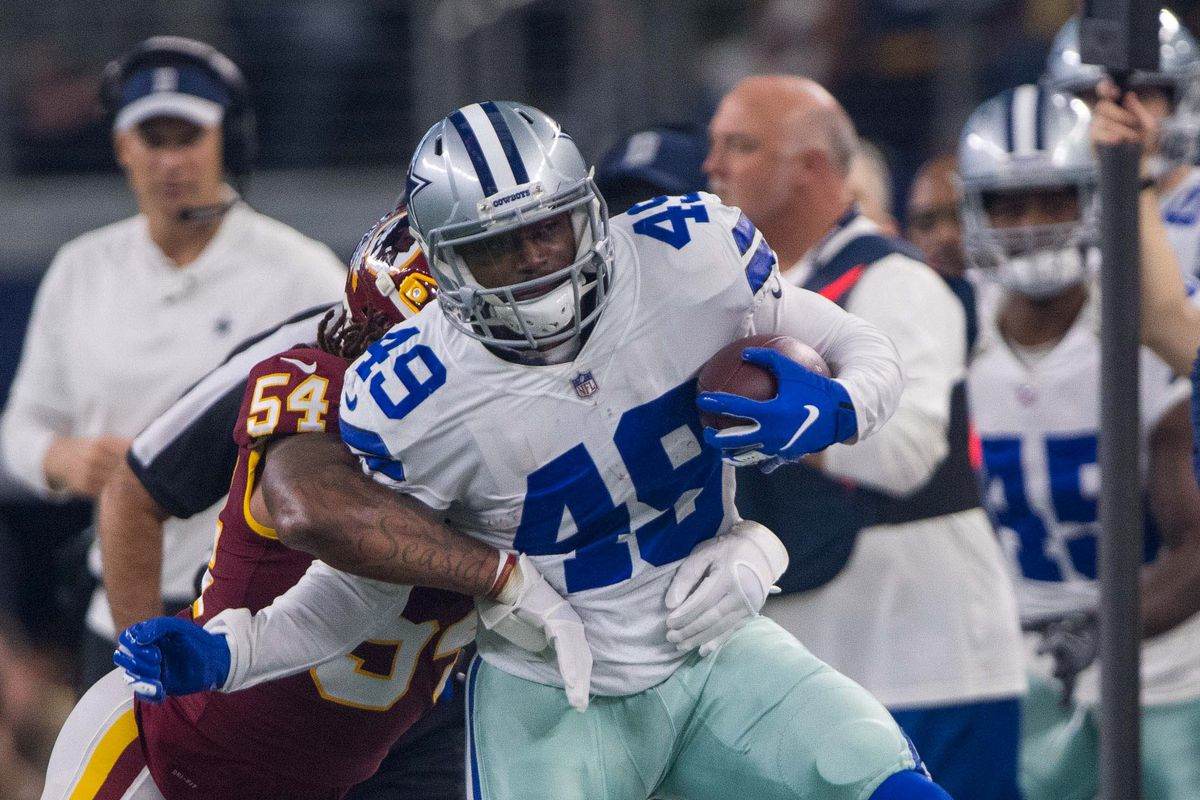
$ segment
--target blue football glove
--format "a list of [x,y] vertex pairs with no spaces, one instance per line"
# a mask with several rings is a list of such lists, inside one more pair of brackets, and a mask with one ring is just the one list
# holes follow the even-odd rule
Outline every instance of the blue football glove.
[[723,459],[734,466],[744,466],[773,458],[791,461],[851,438],[857,433],[856,413],[847,391],[840,383],[815,373],[774,350],[767,348],[746,348],[743,352],[743,360],[771,371],[778,381],[777,397],[766,401],[757,401],[729,393],[707,392],[697,395],[697,405],[702,411],[745,419],[748,424],[719,430],[706,426],[704,433],[706,444],[721,450]]
[[120,634],[113,662],[126,671],[126,680],[140,697],[151,702],[161,702],[167,696],[174,696],[215,689],[225,684],[230,668],[230,651],[225,636],[211,633],[193,622],[176,617],[158,617],[132,625]]

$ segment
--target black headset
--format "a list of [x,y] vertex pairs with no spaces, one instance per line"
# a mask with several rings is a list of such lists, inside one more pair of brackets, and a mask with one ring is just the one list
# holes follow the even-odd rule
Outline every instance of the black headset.
[[230,59],[208,44],[178,36],[154,36],[140,43],[125,55],[110,62],[104,70],[100,91],[100,100],[110,128],[119,109],[123,86],[132,74],[140,69],[184,64],[198,66],[216,79],[228,92],[230,99],[222,120],[224,166],[228,174],[235,178],[245,177],[253,167],[257,153],[256,118],[250,102],[248,86],[241,71]]

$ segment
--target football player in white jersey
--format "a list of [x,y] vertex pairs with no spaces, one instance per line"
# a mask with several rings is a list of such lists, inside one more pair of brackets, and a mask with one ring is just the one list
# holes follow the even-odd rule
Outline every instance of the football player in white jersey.
[[[984,447],[986,499],[1012,562],[1022,614],[1026,622],[1046,622],[1060,634],[1046,643],[1094,643],[1097,513],[1100,356],[1096,291],[1091,279],[1095,259],[1095,172],[1088,135],[1090,115],[1082,100],[1025,85],[985,102],[968,120],[960,141],[965,243],[971,265],[1004,288],[981,313],[981,345],[969,373],[970,409]],[[1146,349],[1141,354],[1141,424],[1149,515],[1147,561],[1142,587],[1143,770],[1146,798],[1194,798],[1200,779],[1200,631],[1192,553],[1200,536],[1200,493],[1192,474],[1187,382]],[[1096,667],[1081,673],[1073,707],[1062,707],[1054,671],[1070,673],[1088,660],[1087,646],[1057,649],[1058,661],[1031,652],[1031,691],[1023,707],[1022,781],[1029,800],[1093,797],[1097,792]]]
[[[1159,69],[1154,71],[1135,71],[1131,77],[1131,87],[1146,108],[1159,122],[1159,132],[1154,149],[1147,162],[1147,174],[1154,181],[1167,234],[1184,274],[1190,278],[1200,277],[1200,168],[1196,167],[1197,139],[1200,134],[1200,45],[1170,10],[1162,9],[1159,15]],[[1073,17],[1058,31],[1048,58],[1043,83],[1052,90],[1076,94],[1092,106],[1096,101],[1095,89],[1104,72],[1100,66],[1080,63],[1079,18]]]
[[[653,198],[610,221],[578,149],[552,118],[518,103],[486,102],[463,107],[430,129],[414,156],[407,189],[412,226],[438,277],[441,298],[410,323],[393,329],[348,370],[341,435],[377,479],[425,503],[458,529],[513,554],[502,567],[517,575],[495,599],[477,600],[483,626],[468,680],[468,784],[472,798],[686,798],[945,798],[887,712],[860,687],[813,658],[797,641],[757,613],[785,560],[781,544],[763,527],[736,520],[731,462],[793,457],[872,434],[894,410],[902,384],[899,361],[886,336],[826,300],[780,281],[774,253],[746,218],[708,194]],[[317,567],[268,611],[227,615],[209,628],[224,633],[232,658],[221,689],[234,689],[335,654],[387,610],[387,586]],[[745,356],[778,375],[778,396],[762,403],[720,394],[693,395],[695,371],[724,345],[754,331],[790,334],[814,347],[835,368],[837,380],[822,379],[772,352],[750,350]],[[696,407],[745,419],[721,432],[701,426]],[[157,656],[174,665],[180,652],[165,642]]]

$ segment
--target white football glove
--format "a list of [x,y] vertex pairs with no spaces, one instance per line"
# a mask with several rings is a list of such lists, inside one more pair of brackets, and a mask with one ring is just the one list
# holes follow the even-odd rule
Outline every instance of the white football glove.
[[484,597],[476,597],[476,605],[483,626],[522,648],[538,654],[549,646],[553,648],[569,703],[580,712],[585,711],[589,702],[592,656],[581,619],[567,601],[553,589],[525,555],[521,555],[506,585],[502,596],[512,602],[504,603]]
[[729,531],[701,543],[683,560],[666,594],[668,638],[682,653],[698,648],[701,656],[707,656],[725,643],[744,620],[759,613],[768,595],[780,591],[772,585],[786,570],[788,563],[787,551],[781,541],[764,525],[743,519],[732,526]]

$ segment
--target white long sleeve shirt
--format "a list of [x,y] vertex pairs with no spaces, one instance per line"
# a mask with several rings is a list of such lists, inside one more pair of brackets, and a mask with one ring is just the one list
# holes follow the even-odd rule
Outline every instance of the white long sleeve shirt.
[[[20,363],[0,429],[0,445],[6,470],[44,497],[52,494],[42,469],[47,449],[56,436],[92,437],[104,434],[133,437],[193,383],[218,364],[233,346],[270,324],[300,310],[337,299],[346,273],[331,249],[241,203],[230,210],[216,234],[197,260],[181,269],[168,259],[150,238],[146,219],[140,215],[88,233],[62,246],[43,279],[33,306]],[[164,532],[163,595],[175,599],[191,598],[194,575],[208,558],[219,504],[187,520],[167,520]],[[89,625],[99,633],[112,635],[112,621],[101,591],[89,611]],[[92,568],[99,575],[98,549],[93,549]]]
[[[864,686],[891,709],[925,707],[1020,695],[1025,687],[1019,626],[1014,597],[1000,550],[984,510],[978,508],[909,523],[868,527],[861,531],[849,562],[838,576],[817,590],[769,599],[764,612],[790,631],[817,656]],[[898,252],[871,264],[848,297],[847,310],[877,326],[891,338],[902,358],[907,382],[896,413],[874,437],[853,446],[834,445],[824,454],[827,472],[900,497],[923,486],[947,454],[951,391],[965,376],[965,314],[957,298],[931,268]],[[785,274],[788,280],[802,285],[818,256],[824,262],[855,237],[878,229],[860,216]]]

